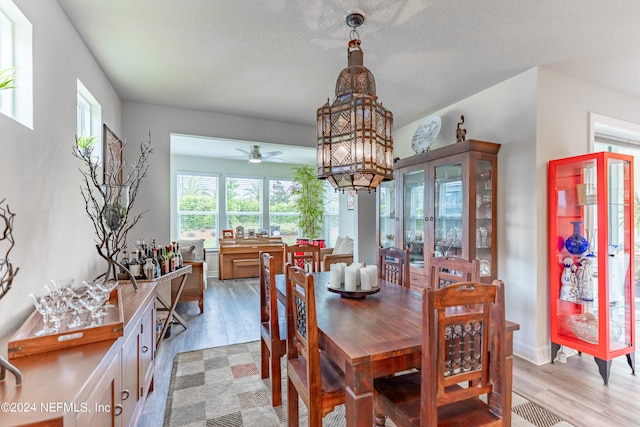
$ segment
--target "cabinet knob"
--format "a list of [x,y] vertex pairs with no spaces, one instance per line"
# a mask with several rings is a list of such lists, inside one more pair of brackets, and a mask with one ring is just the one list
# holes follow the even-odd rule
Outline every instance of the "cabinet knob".
[[147,346],[143,346],[142,349],[142,353],[146,353],[149,349],[149,347]]
[[130,394],[129,390],[128,389],[124,389],[121,393],[121,396],[122,400],[127,400],[129,398]]
[[395,219],[398,223],[399,221],[399,217],[396,217]]
[[117,405],[114,405],[114,415],[117,416],[121,415],[123,410],[123,405],[119,404],[115,404]]

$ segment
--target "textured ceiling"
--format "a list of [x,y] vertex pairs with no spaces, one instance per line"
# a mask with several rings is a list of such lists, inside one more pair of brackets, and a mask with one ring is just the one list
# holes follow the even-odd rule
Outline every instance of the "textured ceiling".
[[274,0],[58,0],[123,100],[163,105],[309,125],[315,124],[316,109],[334,95],[335,79],[345,66],[349,30],[343,19],[349,11],[361,9],[367,18],[359,32],[364,52],[364,63],[375,75],[379,100],[393,112],[397,128],[540,64],[616,90],[640,96],[640,4],[635,0],[475,0],[401,0],[344,0],[296,1]]

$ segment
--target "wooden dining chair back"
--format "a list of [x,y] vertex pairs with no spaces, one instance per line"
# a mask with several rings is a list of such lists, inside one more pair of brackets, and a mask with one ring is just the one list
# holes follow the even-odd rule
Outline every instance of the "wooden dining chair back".
[[[422,427],[448,425],[502,426],[505,419],[510,420],[510,408],[502,390],[502,384],[506,380],[504,296],[503,282],[497,280],[490,284],[464,282],[437,289],[432,287],[424,292],[423,313],[423,339],[420,371],[378,380],[374,383],[374,403],[376,413],[387,415],[399,426],[418,426]],[[383,417],[378,416],[376,425],[384,425]]]
[[410,286],[409,265],[409,250],[403,250],[398,248],[392,247],[383,248],[381,247],[378,254],[378,275],[380,278],[398,285],[408,287]]
[[465,282],[480,282],[480,270],[479,261],[475,259],[471,261],[458,257],[450,256],[439,256],[441,257],[432,256],[430,261],[431,269],[431,287],[436,289],[456,283]]
[[275,258],[267,252],[259,252],[260,302],[261,338],[261,378],[271,377],[272,406],[278,406],[282,405],[282,384],[281,359],[286,353],[286,321],[281,323],[278,306],[275,277],[276,271]]
[[290,264],[301,268],[308,272],[321,272],[321,249],[319,246],[307,244],[285,245],[285,263],[290,263]]
[[288,404],[288,426],[297,426],[299,419],[298,397],[302,399],[308,409],[308,426],[313,427],[320,427],[322,423],[322,418],[337,406],[345,402],[344,373],[324,355],[319,346],[319,333],[317,324],[313,277],[302,269],[288,264],[286,269],[287,285],[287,362],[288,390],[287,394]]

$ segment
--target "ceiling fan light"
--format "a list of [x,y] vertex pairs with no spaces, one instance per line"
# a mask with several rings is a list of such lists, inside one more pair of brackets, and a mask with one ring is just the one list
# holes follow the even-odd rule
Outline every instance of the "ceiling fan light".
[[247,161],[250,163],[261,163],[262,161],[263,160],[259,157],[252,157]]

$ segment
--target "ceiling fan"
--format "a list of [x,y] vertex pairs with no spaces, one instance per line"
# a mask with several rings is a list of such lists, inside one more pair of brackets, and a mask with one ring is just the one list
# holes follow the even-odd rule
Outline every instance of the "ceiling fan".
[[221,157],[227,159],[248,159],[248,163],[259,163],[263,161],[268,162],[283,162],[284,160],[277,157],[283,154],[281,151],[274,151],[262,153],[260,151],[260,145],[252,145],[250,151],[240,148],[235,148],[244,154],[243,156],[239,156]]

